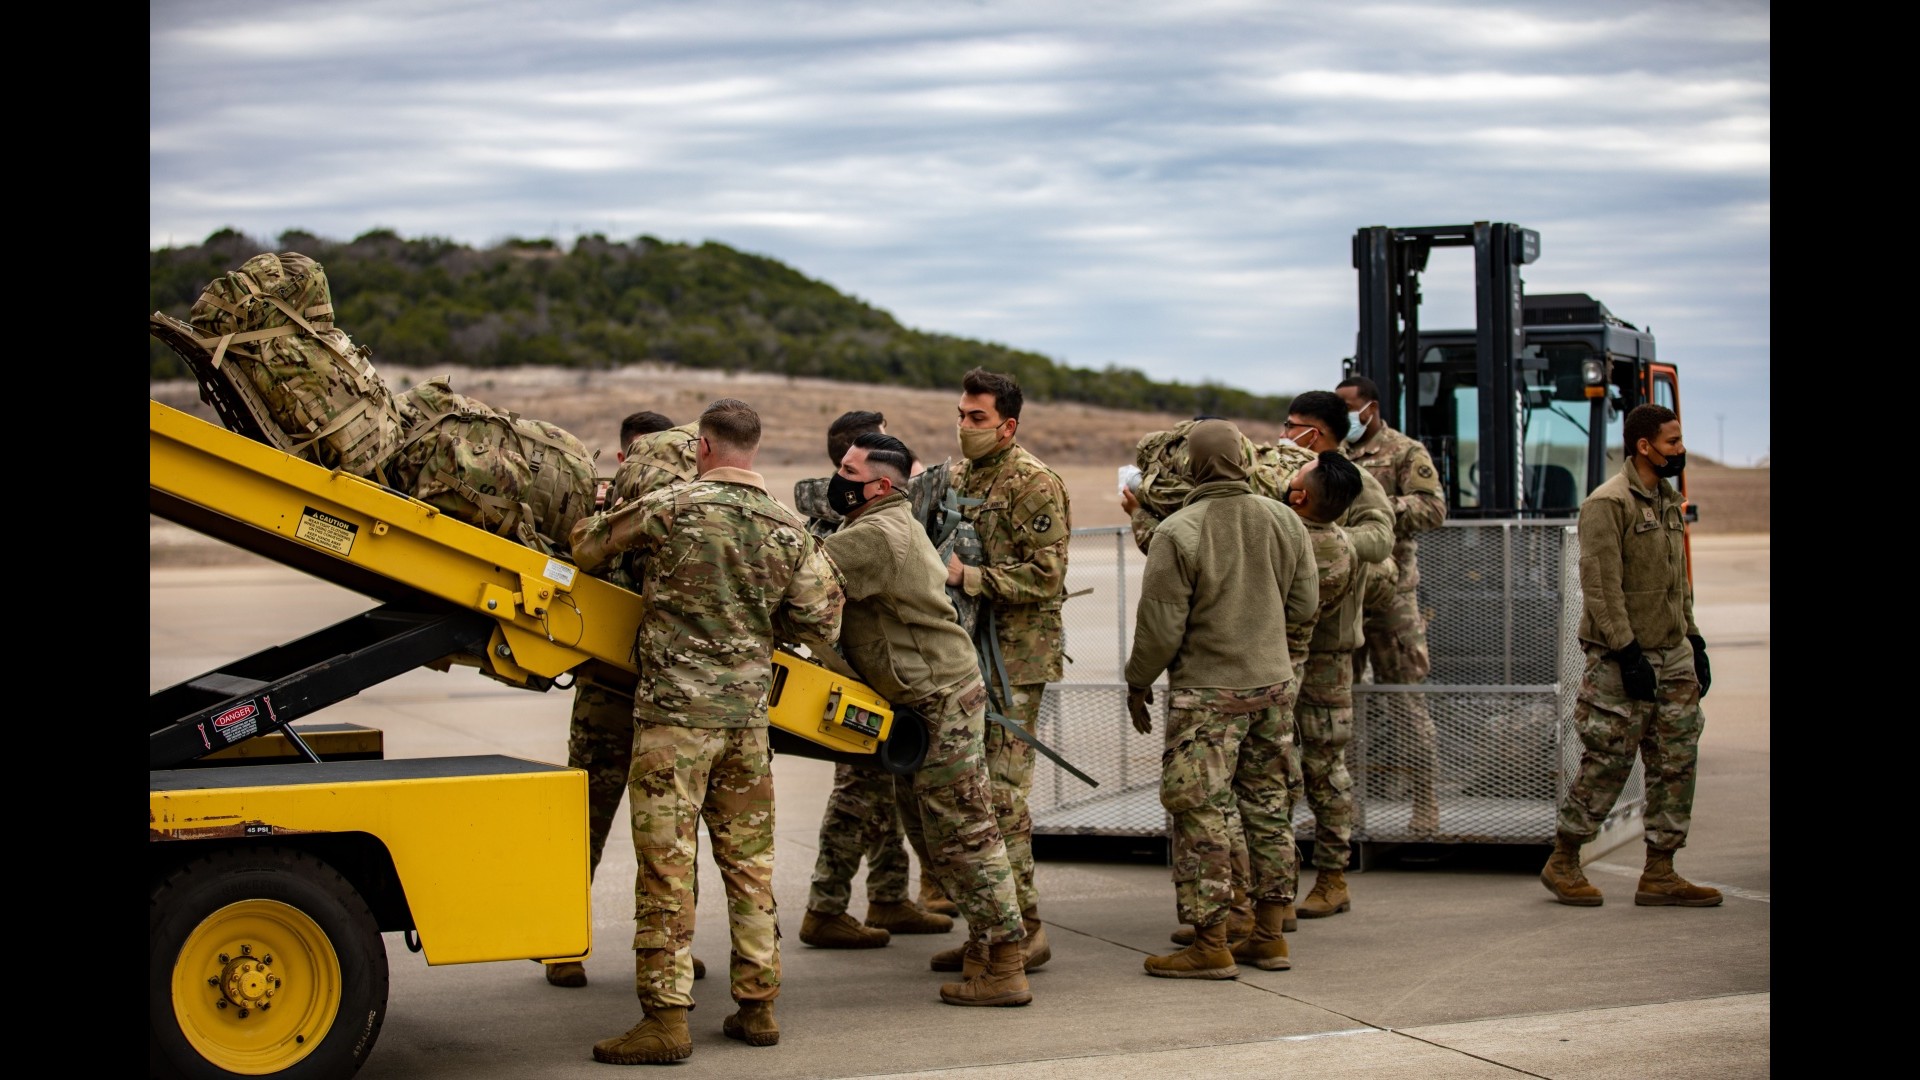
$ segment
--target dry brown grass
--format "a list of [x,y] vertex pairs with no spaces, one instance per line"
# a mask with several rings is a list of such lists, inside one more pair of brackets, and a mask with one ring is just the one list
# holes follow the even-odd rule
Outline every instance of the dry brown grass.
[[[856,408],[883,411],[890,430],[929,462],[958,455],[953,430],[958,391],[926,390],[643,366],[603,372],[550,369],[380,369],[385,382],[398,390],[437,375],[450,375],[454,390],[491,406],[557,424],[600,451],[601,472],[612,473],[620,419],[634,411],[650,408],[684,424],[717,397],[739,397],[755,407],[763,419],[763,441],[758,463],[775,495],[787,500],[796,481],[827,474],[825,428],[839,413]],[[1059,472],[1068,485],[1076,528],[1125,524],[1115,488],[1115,467],[1131,462],[1140,435],[1170,426],[1186,416],[1099,408],[1075,403],[1029,403],[1024,410],[1021,442]],[[1697,530],[1702,534],[1769,533],[1769,470],[1728,468],[1703,463],[1687,471],[1690,495],[1702,508]],[[153,399],[217,423],[190,380],[151,384]],[[1240,425],[1253,439],[1270,440],[1278,436],[1278,424],[1249,421]]]

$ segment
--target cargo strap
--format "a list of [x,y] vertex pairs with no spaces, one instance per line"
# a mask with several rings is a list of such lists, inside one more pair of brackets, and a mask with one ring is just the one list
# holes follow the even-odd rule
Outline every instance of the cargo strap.
[[[977,629],[977,643],[981,656],[982,672],[987,678],[990,697],[997,696],[1002,709],[1011,708],[1012,691],[999,648],[992,604],[981,604],[983,615]],[[989,708],[986,717],[1092,787],[1099,787],[1099,782],[1074,766],[1015,721],[995,709]]]
[[[485,413],[455,408],[446,410],[421,420],[410,430],[404,434],[394,452],[396,456],[439,425],[445,419],[456,417],[466,420],[494,423],[504,427],[508,433],[516,438],[540,443],[565,455],[577,455],[573,450],[557,440],[550,438],[531,424],[524,426],[515,423],[513,414]],[[538,450],[528,450],[522,443],[531,471],[538,473],[545,458]]]
[[1056,751],[1047,746],[1022,727],[1018,722],[989,709],[986,714],[988,719],[996,723],[1076,777],[1093,787],[1099,787],[1098,781],[1075,767]]
[[[342,361],[352,373],[357,390],[364,394],[370,389],[357,365],[330,336],[333,308],[326,304],[315,305],[302,312],[275,295],[260,290],[248,274],[229,275],[243,284],[252,298],[277,307],[291,322],[275,327],[195,339],[197,343],[213,349],[212,366],[218,370],[228,347],[233,344],[244,344],[303,333],[312,337]],[[202,293],[200,300],[226,312],[238,321],[246,317],[235,307],[209,290]],[[324,329],[317,329],[309,319],[323,324]]]

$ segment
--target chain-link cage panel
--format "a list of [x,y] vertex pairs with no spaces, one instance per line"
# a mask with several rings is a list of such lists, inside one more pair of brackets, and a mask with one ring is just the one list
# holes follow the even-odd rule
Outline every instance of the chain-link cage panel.
[[[1579,764],[1581,744],[1571,719],[1585,659],[1576,635],[1580,607],[1577,533],[1563,522],[1455,521],[1421,535],[1419,607],[1427,615],[1432,674],[1421,686],[1355,685],[1355,734],[1347,755],[1355,786],[1355,842],[1551,843],[1559,802]],[[1063,682],[1048,686],[1039,723],[1039,738],[1099,783],[1091,786],[1042,757],[1036,765],[1030,804],[1036,834],[1165,836],[1167,819],[1158,801],[1166,687],[1156,687],[1154,733],[1136,734],[1126,716],[1124,676],[1144,562],[1126,528],[1075,530],[1063,614],[1068,662]],[[1637,763],[1608,824],[1640,814],[1645,800],[1641,768]],[[1301,838],[1312,837],[1312,813],[1304,804],[1294,812]]]

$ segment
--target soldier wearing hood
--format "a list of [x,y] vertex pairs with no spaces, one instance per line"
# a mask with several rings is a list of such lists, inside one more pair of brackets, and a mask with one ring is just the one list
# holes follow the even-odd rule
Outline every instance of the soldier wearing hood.
[[[1317,572],[1306,527],[1289,507],[1254,493],[1241,460],[1241,433],[1228,421],[1208,420],[1195,425],[1188,438],[1195,485],[1182,506],[1156,529],[1150,542],[1132,652],[1125,671],[1129,711],[1137,731],[1151,731],[1152,684],[1167,674],[1169,702],[1160,802],[1172,817],[1173,874],[1179,919],[1195,927],[1194,943],[1176,953],[1146,959],[1146,972],[1157,977],[1219,979],[1237,977],[1236,958],[1272,971],[1290,966],[1282,924],[1296,870],[1287,774],[1292,737],[1291,712],[1298,685],[1292,657],[1304,657],[1318,602]],[[1232,893],[1229,823],[1236,803],[1249,855],[1255,929],[1236,951],[1228,948],[1226,924]],[[1247,642],[1286,642],[1286,648],[1247,648]]]

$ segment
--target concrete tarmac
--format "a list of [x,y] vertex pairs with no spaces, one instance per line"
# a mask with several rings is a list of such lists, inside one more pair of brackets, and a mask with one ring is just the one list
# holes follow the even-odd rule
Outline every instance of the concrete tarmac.
[[[1037,874],[1054,960],[1029,976],[1036,1001],[1023,1009],[967,1009],[942,1005],[927,957],[962,940],[960,934],[895,938],[884,950],[818,951],[797,941],[832,767],[809,759],[779,757],[776,891],[784,931],[780,1045],[761,1049],[725,1039],[727,931],[717,871],[704,851],[695,953],[710,966],[690,1018],[696,1051],[673,1075],[778,1078],[939,1077],[943,1080],[1128,1080],[1151,1077],[1638,1077],[1658,1072],[1726,1078],[1770,1073],[1770,546],[1766,535],[1695,539],[1696,613],[1714,662],[1692,835],[1677,868],[1729,894],[1718,909],[1636,908],[1631,897],[1643,850],[1635,841],[1591,860],[1588,874],[1608,895],[1599,909],[1559,906],[1536,879],[1545,848],[1407,846],[1351,876],[1352,912],[1302,924],[1290,938],[1294,968],[1212,983],[1149,978],[1143,957],[1173,951],[1174,893],[1164,864],[1045,858]],[[361,1077],[366,1080],[609,1076],[618,1068],[593,1062],[589,1047],[640,1020],[631,980],[633,854],[618,824],[593,887],[595,949],[585,989],[551,988],[531,961],[430,967],[395,934],[386,935],[392,984],[386,1023]],[[150,579],[150,681],[155,690],[367,609],[366,598],[251,558],[228,566],[153,569]],[[529,694],[459,670],[410,672],[329,709],[322,718],[380,727],[389,758],[493,752],[563,762],[570,694]],[[865,913],[864,882],[856,882],[853,913]]]

